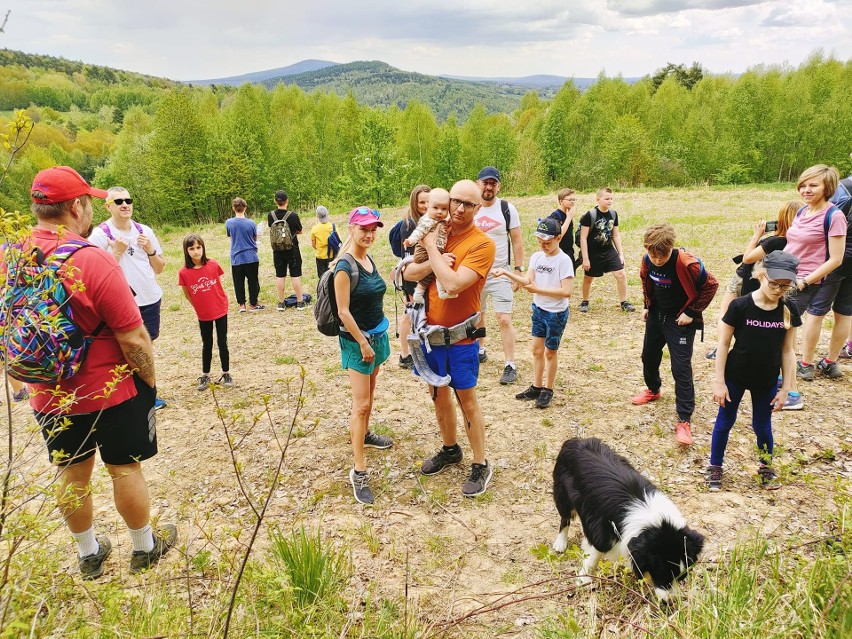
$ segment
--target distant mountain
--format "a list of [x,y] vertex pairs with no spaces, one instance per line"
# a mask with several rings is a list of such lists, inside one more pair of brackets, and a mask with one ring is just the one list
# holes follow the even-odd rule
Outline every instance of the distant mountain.
[[[480,77],[462,76],[442,75],[441,77],[466,81],[479,82],[490,82],[500,84],[507,84],[515,86],[521,86],[536,90],[558,90],[570,79],[574,85],[581,90],[585,90],[597,82],[597,78],[571,78],[563,76],[549,75],[536,75],[517,77]],[[632,84],[639,81],[642,77],[629,77],[624,79],[625,83]]]
[[306,91],[320,90],[334,92],[342,96],[352,92],[358,102],[376,106],[397,106],[403,109],[411,100],[418,100],[428,106],[441,121],[454,111],[461,120],[465,120],[476,103],[482,103],[488,112],[511,112],[519,107],[521,98],[531,87],[526,86],[484,81],[474,82],[403,71],[380,61],[359,61],[331,66],[319,70],[267,79],[261,83],[271,88],[280,83],[297,85]]
[[222,85],[239,86],[247,82],[252,83],[262,83],[270,79],[284,77],[319,70],[339,64],[329,61],[309,59],[284,67],[222,78],[205,80],[191,80],[184,83],[194,85]]

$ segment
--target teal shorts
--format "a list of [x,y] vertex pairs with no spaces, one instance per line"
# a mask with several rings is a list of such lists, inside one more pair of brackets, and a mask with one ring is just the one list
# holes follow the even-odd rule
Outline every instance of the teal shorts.
[[370,375],[383,363],[390,357],[390,345],[387,330],[371,339],[371,345],[375,353],[375,357],[372,363],[363,362],[360,345],[355,341],[339,335],[339,340],[341,351],[341,360],[343,370],[351,369],[356,371],[365,375]]

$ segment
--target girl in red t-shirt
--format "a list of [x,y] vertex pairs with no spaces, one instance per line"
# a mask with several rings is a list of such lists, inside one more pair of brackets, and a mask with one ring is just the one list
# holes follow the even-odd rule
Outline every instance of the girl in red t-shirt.
[[227,323],[228,301],[220,279],[224,272],[217,262],[207,257],[203,239],[198,234],[188,234],[183,241],[183,248],[185,264],[178,272],[178,283],[182,287],[185,297],[190,301],[197,315],[202,339],[202,374],[197,380],[197,390],[205,391],[211,382],[210,371],[212,362],[213,328],[215,324],[222,374],[217,381],[230,389],[234,384],[229,371],[229,354],[227,342]]

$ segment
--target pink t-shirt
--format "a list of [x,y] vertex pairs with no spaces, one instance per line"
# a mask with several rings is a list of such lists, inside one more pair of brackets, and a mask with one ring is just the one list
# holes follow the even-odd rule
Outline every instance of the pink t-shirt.
[[227,314],[228,310],[228,300],[220,281],[220,277],[225,272],[215,260],[209,259],[206,265],[196,268],[181,267],[178,274],[178,283],[189,292],[191,302],[200,321],[213,321]]
[[[91,334],[103,320],[105,326],[93,341],[82,366],[74,376],[55,384],[32,384],[31,408],[39,412],[63,412],[67,414],[81,414],[95,412],[121,403],[136,396],[135,384],[129,375],[125,376],[105,398],[105,390],[115,377],[114,368],[127,363],[123,353],[114,336],[114,332],[127,332],[143,325],[140,312],[123,272],[111,253],[94,246],[80,249],[65,263],[76,268],[66,272],[68,287],[76,286],[70,302],[75,323],[87,334]],[[61,242],[82,237],[65,230],[61,238],[52,230],[34,228],[31,239],[47,255],[51,254]],[[57,386],[63,392],[76,395],[76,399],[70,407],[61,409],[59,400],[52,391]],[[81,289],[77,287],[77,282],[83,283]]]
[[[799,258],[798,274],[799,278],[808,276],[826,262],[827,248],[824,225],[825,216],[831,205],[826,205],[823,210],[815,215],[806,216],[807,209],[796,217],[786,234],[787,244],[784,250]],[[846,236],[847,230],[847,221],[841,210],[836,210],[832,216],[828,233],[829,237]]]

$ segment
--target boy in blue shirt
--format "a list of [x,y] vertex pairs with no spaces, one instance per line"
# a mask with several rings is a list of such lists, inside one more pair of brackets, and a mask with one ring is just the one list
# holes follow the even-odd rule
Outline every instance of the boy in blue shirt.
[[244,199],[237,197],[231,202],[235,217],[228,219],[225,224],[227,236],[231,239],[230,253],[232,278],[240,314],[246,312],[246,301],[245,282],[248,281],[250,311],[262,311],[265,307],[258,302],[260,288],[259,281],[259,260],[257,248],[257,225],[245,216],[247,205]]

